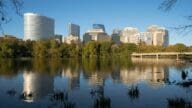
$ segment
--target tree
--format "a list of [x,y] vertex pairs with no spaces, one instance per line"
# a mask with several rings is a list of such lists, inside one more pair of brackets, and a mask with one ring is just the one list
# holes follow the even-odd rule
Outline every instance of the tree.
[[48,50],[49,52],[50,45],[49,47],[50,43],[49,41],[41,40],[43,41],[38,41],[34,42],[33,47],[33,56],[36,57],[46,57],[50,56],[47,54],[49,54]]
[[[179,0],[165,0],[160,4],[159,9],[160,9],[164,11],[170,11],[175,5]],[[179,27],[173,27],[173,29],[178,30],[185,31],[187,33],[191,32],[192,28],[192,15],[187,15],[186,19],[190,21],[190,23],[189,24],[181,25],[177,26]],[[184,1],[186,0],[181,0]]]
[[83,57],[89,57],[87,58],[92,57],[98,57],[99,51],[99,43],[94,41],[89,41],[91,42],[87,42],[87,43],[83,45],[83,47],[82,51]]
[[17,41],[13,39],[2,39],[4,40],[0,40],[0,57],[3,58],[10,58],[15,57],[16,50],[17,46]]
[[109,57],[111,53],[111,50],[112,42],[101,42],[100,44],[99,51],[99,55],[103,57]]
[[130,54],[137,51],[137,45],[133,43],[128,43],[120,45],[120,56],[126,56],[124,57],[130,56]]
[[171,45],[168,47],[166,49],[167,52],[185,52],[189,51],[189,48],[185,45],[181,43],[177,43],[179,44]]
[[50,49],[48,51],[49,57],[56,58],[62,57],[61,56],[60,49],[60,45],[58,41],[54,40],[50,40]]
[[4,24],[8,23],[11,19],[8,15],[8,12],[15,11],[16,14],[21,15],[21,10],[23,6],[23,2],[24,4],[23,0],[0,0],[0,28],[2,31],[3,33],[2,24]]

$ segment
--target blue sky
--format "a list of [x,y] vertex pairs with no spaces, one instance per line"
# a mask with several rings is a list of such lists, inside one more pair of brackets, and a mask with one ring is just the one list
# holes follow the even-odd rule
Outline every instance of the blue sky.
[[[175,5],[174,9],[169,12],[164,12],[158,9],[159,5],[164,0],[24,0],[24,4],[23,13],[28,12],[33,12],[41,14],[55,19],[55,34],[61,34],[65,36],[67,35],[67,29],[69,22],[74,23],[80,25],[81,29],[81,35],[89,29],[90,29],[93,23],[100,23],[105,25],[106,30],[108,34],[111,34],[114,28],[118,28],[122,29],[127,26],[136,27],[142,32],[146,31],[146,28],[150,25],[154,24],[166,27],[167,28],[190,23],[189,21],[185,20],[184,16],[190,15],[192,11],[191,4],[192,4],[192,0],[184,0],[180,1]],[[18,16],[14,14],[10,14],[12,21],[4,26],[4,30],[6,34],[10,34],[15,35],[20,38],[23,38],[23,17]],[[170,44],[180,43],[184,43],[188,45],[192,45],[191,33],[186,35],[181,33],[176,32],[169,28],[170,34]]]

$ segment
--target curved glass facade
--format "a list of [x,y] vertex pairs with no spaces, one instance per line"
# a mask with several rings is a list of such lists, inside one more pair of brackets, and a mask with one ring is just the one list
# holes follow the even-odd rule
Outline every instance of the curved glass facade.
[[45,16],[37,15],[39,14],[29,13],[25,13],[24,16],[24,40],[37,40],[48,39],[54,36],[54,20]]

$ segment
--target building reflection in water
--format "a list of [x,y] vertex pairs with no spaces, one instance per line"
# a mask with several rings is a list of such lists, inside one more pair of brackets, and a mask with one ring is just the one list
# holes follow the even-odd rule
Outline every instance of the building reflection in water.
[[105,79],[103,75],[99,72],[93,72],[95,73],[91,74],[91,77],[90,75],[88,81],[90,85],[99,86],[103,86],[104,84]]
[[72,90],[78,88],[79,88],[80,84],[80,71],[79,73],[78,69],[72,70],[74,69],[69,68],[65,68],[65,70],[64,68],[61,74],[62,77],[67,77],[68,79],[68,89]]
[[24,101],[27,102],[33,102],[38,99],[41,98],[42,98],[53,92],[54,88],[54,81],[53,77],[48,75],[49,74],[44,74],[28,71],[24,71],[23,76],[23,92],[22,96],[21,96]]
[[163,62],[159,61],[152,61],[148,59],[140,61],[140,59],[135,59],[133,60],[132,60],[134,67],[130,68],[121,68],[120,71],[120,80],[122,83],[132,85],[130,84],[135,84],[141,81],[145,81],[149,83],[148,84],[155,88],[165,84],[168,79],[169,81],[169,69],[167,65],[172,65],[174,61],[167,61],[163,60]]

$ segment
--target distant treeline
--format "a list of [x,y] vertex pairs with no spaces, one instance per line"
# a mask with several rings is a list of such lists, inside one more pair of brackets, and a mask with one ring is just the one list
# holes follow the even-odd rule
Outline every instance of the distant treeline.
[[87,58],[94,57],[111,57],[115,56],[119,57],[124,56],[129,56],[133,52],[185,52],[192,51],[192,47],[188,47],[183,44],[178,44],[168,46],[170,47],[164,48],[160,46],[148,46],[143,43],[144,44],[136,45],[131,43],[127,44],[121,44],[117,45],[112,42],[97,42],[91,41],[87,43],[83,44],[70,44],[60,43],[55,40],[34,41],[24,41],[13,39],[1,39],[0,42],[0,58],[8,58],[29,57],[39,57],[60,58],[70,58],[83,57]]

